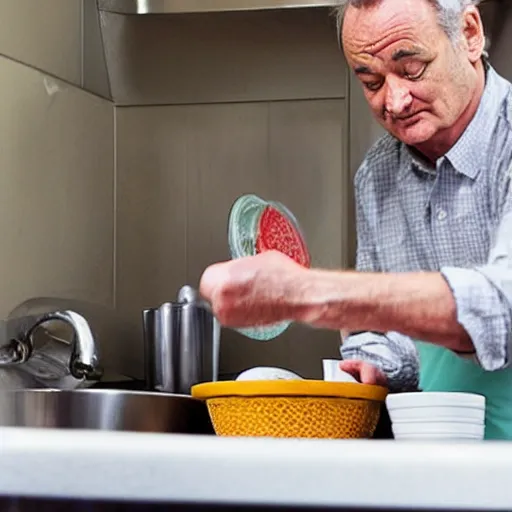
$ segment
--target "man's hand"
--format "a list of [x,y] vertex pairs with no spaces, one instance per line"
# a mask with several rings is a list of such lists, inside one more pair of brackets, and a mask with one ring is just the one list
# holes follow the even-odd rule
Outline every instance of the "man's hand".
[[200,286],[200,294],[212,304],[213,312],[222,325],[229,327],[250,327],[271,324],[286,320],[294,320],[294,310],[300,306],[299,301],[303,287],[304,276],[308,271],[280,252],[269,251],[258,255],[213,265],[206,269],[201,279]]
[[387,387],[387,378],[385,374],[375,366],[365,362],[357,360],[345,360],[340,362],[340,369],[352,375],[355,379],[364,384],[377,385]]

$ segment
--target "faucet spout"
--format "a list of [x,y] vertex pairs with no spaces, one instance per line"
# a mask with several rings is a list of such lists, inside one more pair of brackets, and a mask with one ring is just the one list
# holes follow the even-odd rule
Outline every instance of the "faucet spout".
[[88,322],[84,317],[73,311],[56,311],[51,313],[47,313],[38,317],[32,327],[27,333],[27,339],[31,338],[34,331],[41,325],[49,321],[60,320],[70,325],[73,329],[74,333],[71,350],[71,357],[69,363],[69,369],[72,375],[77,379],[96,380],[100,378],[103,372],[100,366],[94,337]]
[[46,314],[39,317],[36,323],[28,333],[29,339],[37,327],[46,322],[56,320],[60,320],[70,325],[73,329],[74,333],[72,345],[72,349],[69,368],[72,375],[77,379],[96,380],[100,378],[103,372],[101,367],[99,361],[96,345],[93,334],[88,323],[84,317],[75,312],[67,310],[68,311],[59,311]]
[[75,379],[98,380],[103,372],[99,362],[98,354],[94,337],[88,322],[82,315],[70,310],[48,312],[37,315],[31,315],[8,319],[5,323],[3,337],[3,343],[0,343],[0,366],[19,365],[28,362],[34,351],[34,343],[33,338],[36,330],[43,324],[54,321],[61,321],[71,326],[73,333],[71,344],[71,352],[69,360],[69,372]]

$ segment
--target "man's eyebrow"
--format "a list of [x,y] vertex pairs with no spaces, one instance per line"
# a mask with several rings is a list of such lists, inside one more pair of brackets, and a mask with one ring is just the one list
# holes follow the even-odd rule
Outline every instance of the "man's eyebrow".
[[393,53],[392,58],[393,61],[398,61],[403,58],[409,57],[413,57],[418,55],[422,53],[421,52],[420,50],[412,49],[413,50],[400,49]]
[[355,68],[354,71],[357,74],[373,74],[373,73],[369,67],[363,65]]

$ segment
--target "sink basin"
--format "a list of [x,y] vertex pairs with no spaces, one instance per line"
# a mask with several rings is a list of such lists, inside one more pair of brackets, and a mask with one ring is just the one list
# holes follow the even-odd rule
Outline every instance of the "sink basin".
[[162,433],[201,434],[215,434],[206,407],[203,402],[186,395],[105,389],[65,390],[33,389],[29,390],[0,391],[0,427],[63,428]]

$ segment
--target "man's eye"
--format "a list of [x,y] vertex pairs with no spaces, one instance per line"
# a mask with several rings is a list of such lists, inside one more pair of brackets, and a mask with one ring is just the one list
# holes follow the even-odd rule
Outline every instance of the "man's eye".
[[372,91],[376,91],[380,88],[382,83],[379,81],[375,81],[377,82],[364,82],[365,87],[369,90]]
[[404,77],[410,80],[417,80],[421,78],[425,71],[428,65],[424,64],[420,64],[422,65],[416,65],[407,67],[404,71]]

